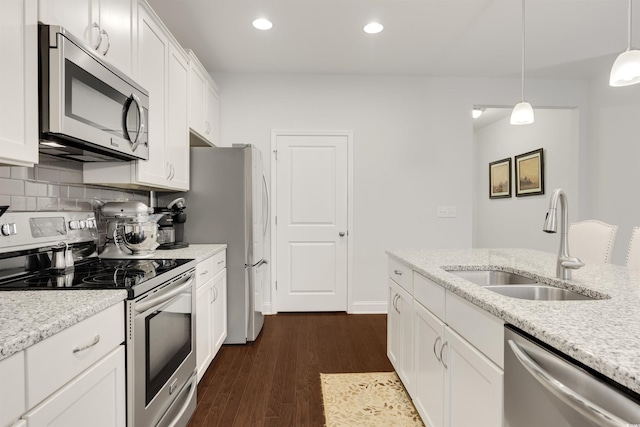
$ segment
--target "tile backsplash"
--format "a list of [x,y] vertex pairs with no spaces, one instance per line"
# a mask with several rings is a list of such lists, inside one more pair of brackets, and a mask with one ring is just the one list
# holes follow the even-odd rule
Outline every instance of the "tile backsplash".
[[149,191],[126,190],[114,188],[83,184],[82,171],[82,163],[71,161],[66,161],[41,155],[39,164],[32,168],[26,167],[0,166],[0,205],[9,205],[11,211],[62,210],[93,210],[96,206],[96,201],[110,201],[126,199],[139,201],[149,204]]

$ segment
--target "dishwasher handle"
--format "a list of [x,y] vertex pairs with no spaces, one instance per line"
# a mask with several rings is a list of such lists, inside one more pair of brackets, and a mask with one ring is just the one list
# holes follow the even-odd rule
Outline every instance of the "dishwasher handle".
[[626,427],[633,425],[623,420],[587,399],[555,378],[530,358],[526,352],[512,340],[507,341],[517,359],[528,372],[542,385],[549,391],[569,406],[587,418],[601,426],[606,427]]

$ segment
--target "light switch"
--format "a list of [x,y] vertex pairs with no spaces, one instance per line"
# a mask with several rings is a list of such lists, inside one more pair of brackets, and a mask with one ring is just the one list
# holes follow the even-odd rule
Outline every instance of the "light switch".
[[457,216],[456,207],[454,206],[439,206],[437,209],[437,217],[442,218],[456,218]]

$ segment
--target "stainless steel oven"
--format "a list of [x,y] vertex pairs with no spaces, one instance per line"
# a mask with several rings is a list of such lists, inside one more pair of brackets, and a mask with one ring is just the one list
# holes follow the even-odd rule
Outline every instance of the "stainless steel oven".
[[195,408],[196,398],[195,321],[194,317],[195,301],[195,269],[191,268],[162,285],[139,297],[127,301],[128,330],[127,337],[127,362],[129,416],[128,425],[138,427],[155,426],[162,427],[166,426],[177,427],[185,426]]
[[[0,206],[0,291],[51,291],[71,292],[75,289],[122,289],[127,291],[126,318],[127,423],[129,427],[184,427],[195,410],[196,398],[195,322],[195,259],[165,259],[99,258],[96,251],[97,225],[94,212],[8,212],[8,206]],[[63,258],[65,263],[65,269],[59,268]],[[64,257],[55,257],[64,249]]]
[[80,161],[98,161],[148,159],[149,155],[147,132],[149,101],[148,93],[138,84],[98,56],[80,40],[61,27],[39,24],[40,98],[40,153]]

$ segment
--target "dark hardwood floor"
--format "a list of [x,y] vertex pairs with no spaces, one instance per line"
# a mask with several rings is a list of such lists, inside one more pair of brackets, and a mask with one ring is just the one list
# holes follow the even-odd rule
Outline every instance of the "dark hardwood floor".
[[239,426],[267,426],[271,427],[302,426],[324,426],[324,418],[319,373],[393,371],[392,366],[386,356],[386,315],[348,315],[344,313],[301,313],[266,316],[263,329],[258,339],[250,345],[224,345],[208,369],[198,386],[198,398],[197,409],[187,427]]

